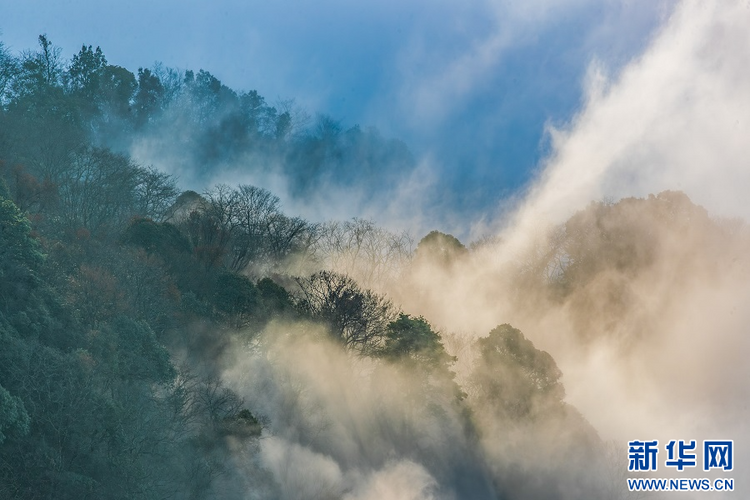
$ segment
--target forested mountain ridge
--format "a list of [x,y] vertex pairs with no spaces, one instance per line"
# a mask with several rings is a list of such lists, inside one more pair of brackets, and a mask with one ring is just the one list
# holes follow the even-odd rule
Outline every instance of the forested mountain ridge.
[[[502,498],[603,498],[608,489],[607,449],[584,418],[567,402],[556,362],[512,326],[504,323],[470,345],[475,361],[469,374],[456,376],[456,356],[445,348],[446,333],[394,301],[394,287],[429,299],[430,290],[418,290],[421,272],[448,277],[489,248],[486,243],[467,248],[453,236],[434,231],[413,248],[411,237],[360,219],[319,223],[285,213],[276,194],[252,185],[206,187],[202,193],[180,190],[171,174],[136,162],[127,152],[137,143],[205,179],[226,161],[264,162],[288,173],[300,195],[333,179],[354,185],[385,176],[386,185],[415,162],[402,142],[382,138],[374,129],[343,128],[326,116],[307,129],[303,114],[291,105],[269,106],[257,92],[234,92],[207,72],[138,69],[137,75],[109,63],[100,49],[85,45],[68,63],[44,35],[38,49],[15,57],[0,49],[0,498],[363,498],[394,477],[405,478],[415,497]],[[597,298],[591,285],[606,272],[638,274],[664,249],[644,215],[675,231],[694,230],[696,242],[731,233],[680,193],[664,193],[648,199],[594,205],[574,216],[508,279],[522,306],[529,299],[588,302]],[[598,331],[581,318],[580,336],[593,337]],[[613,308],[622,302],[616,293],[608,293]]]
[[346,129],[330,116],[320,115],[313,119],[291,101],[279,101],[273,106],[255,91],[237,92],[227,87],[207,71],[178,71],[157,65],[154,69],[139,68],[136,74],[108,62],[101,49],[85,46],[66,64],[59,50],[45,36],[41,36],[39,50],[26,52],[16,59],[3,50],[0,98],[4,105],[7,124],[4,136],[7,159],[12,165],[19,162],[53,182],[71,151],[84,146],[103,147],[126,153],[137,151],[166,165],[179,165],[179,175],[202,186],[227,166],[240,162],[244,169],[264,170],[270,167],[289,177],[293,194],[302,196],[331,183],[344,186],[361,185],[374,178],[385,188],[414,167],[414,159],[402,141],[383,138],[376,129],[354,126]]

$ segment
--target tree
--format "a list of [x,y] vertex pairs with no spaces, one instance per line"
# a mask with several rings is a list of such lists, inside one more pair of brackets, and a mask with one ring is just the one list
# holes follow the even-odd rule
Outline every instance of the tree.
[[26,212],[38,212],[53,208],[56,202],[57,191],[57,187],[48,180],[39,181],[37,177],[29,172],[24,166],[19,164],[14,166],[10,171],[8,178],[11,182],[11,187],[12,197],[17,206],[22,210]]
[[0,314],[10,315],[25,310],[20,306],[25,302],[31,302],[30,297],[37,283],[36,271],[41,263],[43,258],[39,248],[38,242],[30,237],[31,226],[28,220],[11,200],[0,197]]
[[161,103],[164,92],[163,86],[159,78],[148,69],[138,68],[138,85],[133,104],[134,115],[136,127],[140,128],[146,125],[154,116],[161,107]]
[[397,361],[408,359],[412,362],[430,367],[447,366],[455,362],[456,358],[447,354],[440,340],[440,335],[433,331],[430,325],[423,317],[413,318],[406,314],[400,313],[398,319],[388,324],[384,345],[379,351],[379,355],[386,359]]
[[382,286],[397,279],[411,256],[412,241],[407,232],[394,233],[377,226],[373,221],[355,218],[350,221],[340,222],[336,221],[325,224],[320,228],[319,237],[316,242],[315,249],[324,266],[334,271],[352,276],[365,287],[373,287]]
[[11,200],[0,197],[0,262],[19,262],[34,265],[42,259],[37,241],[30,237],[31,226],[29,221]]
[[160,222],[165,220],[168,216],[171,208],[174,204],[178,196],[178,191],[174,177],[168,174],[159,171],[153,167],[139,167],[137,170],[137,182],[135,191],[136,201],[135,212],[141,216],[150,218]]
[[79,53],[74,55],[66,74],[64,78],[68,91],[74,95],[80,100],[78,105],[87,115],[92,116],[98,112],[98,106],[100,98],[100,90],[104,69],[107,65],[107,61],[99,46],[94,51],[91,45],[87,46],[83,45]]
[[388,324],[383,346],[377,352],[378,356],[394,364],[398,367],[410,371],[411,379],[421,381],[420,388],[423,393],[433,392],[438,396],[445,393],[452,398],[454,403],[464,399],[466,395],[454,381],[455,373],[450,370],[451,365],[456,362],[457,358],[448,354],[443,345],[440,336],[423,317],[413,318],[406,314],[400,313],[398,319]]
[[0,446],[8,437],[23,436],[29,432],[30,420],[25,408],[22,400],[9,393],[5,388],[0,385]]
[[45,94],[56,88],[61,88],[63,75],[63,64],[60,56],[61,50],[50,42],[45,33],[38,36],[39,48],[37,52],[27,51],[22,55],[20,73],[15,82],[14,94],[16,98],[24,96]]
[[59,191],[61,216],[64,223],[69,229],[85,228],[93,233],[105,234],[112,229],[123,226],[128,219],[138,213],[138,187],[142,183],[141,170],[126,156],[101,148],[86,148],[74,154],[72,163],[61,180]]
[[[99,99],[101,103],[102,120],[109,122],[113,122],[115,118],[120,119],[129,118],[131,98],[132,100],[138,85],[135,76],[129,71],[119,66],[108,65],[103,67],[99,75]],[[118,125],[123,126],[120,122]]]
[[451,235],[434,230],[421,239],[417,246],[416,253],[416,257],[419,261],[432,263],[444,266],[448,266],[467,253],[467,249],[458,239]]
[[[238,189],[229,195],[233,209],[229,217],[232,221],[231,226],[235,229],[232,250],[232,257],[228,267],[235,271],[240,271],[246,268],[251,262],[265,258],[268,252],[267,250],[269,231],[272,219],[281,214],[279,198],[264,189],[248,185],[240,185]],[[211,203],[221,207],[220,201],[222,197],[218,196],[208,196]]]
[[5,117],[8,128],[5,132],[9,150],[5,152],[5,158],[15,163],[25,164],[32,174],[45,181],[56,182],[58,176],[66,167],[72,150],[80,146],[84,138],[84,134],[77,102],[65,93],[63,86],[63,65],[60,55],[60,49],[52,44],[44,34],[39,39],[40,50],[34,52],[28,51],[23,54],[7,94],[7,113]]
[[[6,198],[10,198],[10,191],[7,184],[2,171],[0,171],[0,199]],[[4,167],[4,162],[0,161],[0,168]]]
[[169,353],[158,341],[155,334],[148,324],[142,321],[136,321],[124,316],[118,316],[103,328],[102,337],[109,336],[116,344],[116,356],[114,360],[117,376],[128,383],[138,381],[157,384],[168,383],[175,377],[176,373],[170,359]]
[[260,280],[256,283],[260,299],[260,309],[258,313],[258,320],[261,324],[269,321],[274,318],[282,318],[295,315],[295,310],[293,298],[285,288],[279,285],[269,278],[265,277]]
[[[543,232],[537,239],[538,243],[521,256],[516,267],[517,308],[535,307],[539,300],[549,300],[560,304],[564,302],[575,333],[584,341],[605,335],[629,342],[633,340],[632,335],[623,336],[623,332],[648,331],[654,323],[651,311],[660,311],[671,298],[664,296],[665,305],[642,307],[643,294],[638,292],[638,287],[649,286],[660,273],[673,272],[674,286],[684,286],[681,280],[701,275],[709,276],[721,272],[715,267],[722,249],[736,240],[709,216],[705,209],[692,203],[685,193],[666,191],[646,198],[625,198],[616,202],[606,201],[592,202],[584,209],[577,212],[564,223]],[[692,269],[692,273],[684,273],[683,269]]]
[[241,185],[235,190],[226,185],[219,185],[205,193],[206,203],[191,218],[196,230],[200,227],[208,229],[202,237],[196,233],[196,241],[211,241],[211,247],[215,247],[215,259],[225,258],[225,264],[230,270],[238,272],[244,270],[251,264],[255,271],[273,267],[295,253],[308,250],[312,245],[317,226],[297,217],[289,218],[281,212],[279,198],[264,189],[248,185]]
[[19,69],[19,63],[9,52],[2,42],[0,40],[0,108],[4,106],[8,101],[13,80],[17,77]]
[[128,312],[128,299],[117,278],[107,267],[99,265],[82,264],[70,278],[69,293],[69,301],[75,307],[78,319],[85,325],[95,328],[103,322],[107,322],[118,316]]
[[394,307],[388,300],[368,290],[362,290],[350,277],[322,270],[306,279],[297,278],[301,293],[300,309],[314,318],[323,321],[329,328],[332,336],[348,348],[364,354],[374,354],[381,346],[386,337],[388,325],[395,317]]
[[67,92],[76,100],[76,104],[91,131],[110,141],[128,127],[131,103],[137,88],[135,76],[124,68],[107,64],[106,58],[99,47],[93,50],[91,45],[84,45],[73,58],[64,76]]
[[206,193],[207,200],[200,197],[192,203],[184,198],[192,198],[190,194],[184,193],[178,198],[177,203],[187,204],[190,210],[187,219],[180,224],[187,235],[195,255],[203,264],[205,269],[208,270],[221,265],[227,255],[234,231],[233,213],[235,206],[231,189],[225,185],[219,185],[212,191]]
[[282,214],[278,214],[269,220],[267,237],[268,257],[266,264],[272,267],[281,264],[285,264],[286,259],[298,255],[303,256],[308,254],[313,246],[317,237],[318,226],[298,217],[288,217]]
[[237,95],[230,89],[224,85],[215,77],[210,73],[201,69],[194,78],[186,78],[188,85],[188,89],[192,98],[193,110],[196,114],[195,118],[199,125],[204,125],[211,121],[217,120],[224,110],[234,108],[237,103]]
[[[142,310],[152,310],[162,301],[166,291],[172,296],[177,290],[170,290],[172,282],[182,290],[199,290],[205,288],[203,276],[196,277],[196,264],[189,239],[176,227],[169,223],[157,223],[150,219],[138,217],[133,219],[123,233],[120,240],[124,244],[135,247],[146,255],[138,259],[145,262],[137,271],[125,273],[128,278],[140,276],[145,273],[142,281],[153,282],[158,279],[162,279],[167,290],[162,289],[160,300],[154,301],[152,292],[145,294]],[[149,267],[159,267],[152,272]],[[162,274],[168,274],[170,279],[166,277]]]
[[479,391],[479,397],[500,409],[502,414],[511,419],[523,419],[552,410],[562,405],[565,390],[559,380],[562,374],[553,359],[547,352],[536,349],[531,341],[525,338],[521,331],[507,324],[503,324],[492,330],[488,336],[477,341],[480,356],[480,360],[475,369],[474,382]]
[[550,491],[570,491],[574,487],[584,498],[602,498],[599,474],[592,474],[592,468],[599,465],[601,444],[596,432],[574,408],[563,401],[565,392],[560,379],[562,374],[552,357],[546,352],[539,350],[517,329],[505,323],[492,330],[488,336],[476,341],[479,356],[470,376],[471,393],[466,401],[471,403],[476,420],[483,421],[485,449],[493,466],[496,483],[508,493],[518,494],[523,498],[538,498],[547,496]]
[[189,241],[179,230],[176,226],[166,222],[158,223],[149,218],[138,217],[132,220],[122,235],[121,241],[127,244],[134,245],[143,249],[148,253],[158,255],[168,264],[179,256],[189,254],[191,250]]
[[225,272],[220,274],[217,278],[214,297],[214,302],[219,310],[227,315],[231,325],[236,328],[241,328],[248,325],[257,311],[260,302],[259,293],[256,287],[248,278],[229,272]]

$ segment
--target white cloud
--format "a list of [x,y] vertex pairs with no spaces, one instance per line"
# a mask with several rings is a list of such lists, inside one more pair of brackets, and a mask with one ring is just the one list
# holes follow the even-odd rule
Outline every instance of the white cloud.
[[[614,79],[607,76],[600,66],[593,62],[588,77],[587,100],[575,119],[562,130],[553,130],[553,150],[538,181],[504,235],[508,243],[496,258],[501,267],[529,245],[540,227],[563,221],[595,199],[646,195],[666,190],[682,190],[713,215],[750,218],[747,192],[750,187],[750,65],[750,4],[741,1],[716,3],[689,0],[680,4],[642,56],[632,62]],[[675,431],[711,428],[717,415],[724,415],[724,431],[739,432],[741,418],[729,401],[745,400],[746,387],[717,379],[708,366],[723,374],[736,373],[741,380],[743,369],[732,353],[746,352],[746,315],[735,313],[737,297],[747,297],[747,289],[738,287],[726,262],[722,263],[714,284],[693,290],[673,289],[673,283],[665,278],[659,287],[638,290],[637,297],[644,304],[655,298],[681,297],[673,312],[662,311],[661,340],[651,339],[639,354],[650,353],[639,358],[631,353],[625,366],[616,367],[616,359],[628,358],[625,353],[605,351],[587,357],[566,348],[553,353],[565,372],[570,401],[577,405],[605,436],[629,437],[647,430]],[[560,319],[553,315],[545,330],[554,331],[561,329]],[[699,405],[692,399],[678,399],[691,391],[702,394]],[[698,271],[681,269],[687,276]],[[641,332],[628,331],[634,338]]]
[[[747,412],[746,406],[747,376],[737,353],[747,353],[747,317],[736,302],[748,302],[747,275],[733,268],[732,260],[745,263],[742,252],[737,258],[726,253],[715,258],[716,268],[709,276],[679,261],[692,250],[690,238],[669,242],[659,273],[653,267],[638,280],[627,279],[633,295],[628,311],[658,318],[658,325],[647,329],[635,321],[617,325],[623,336],[641,347],[627,350],[619,343],[588,349],[575,339],[576,325],[565,306],[534,302],[534,296],[516,299],[508,285],[519,262],[541,248],[546,228],[563,221],[595,199],[641,196],[666,190],[683,190],[694,202],[704,205],[711,215],[750,217],[746,194],[750,186],[750,29],[750,4],[744,2],[709,3],[692,0],[680,3],[643,53],[611,78],[598,62],[592,63],[587,80],[586,99],[579,113],[566,127],[553,131],[553,148],[536,183],[501,236],[503,241],[454,273],[424,273],[419,299],[403,294],[406,305],[447,330],[484,334],[495,325],[507,321],[522,329],[538,347],[550,351],[564,372],[569,398],[606,437],[632,438],[640,432],[686,432],[710,434],[721,418],[723,432],[733,433],[740,439]],[[586,303],[585,315],[612,318],[610,312],[595,303]],[[532,314],[513,309],[528,298]],[[675,279],[686,276],[693,280],[688,288]],[[605,322],[597,325],[603,338],[609,333]]]
[[536,224],[539,219],[561,219],[591,200],[604,197],[641,196],[667,189],[680,189],[716,214],[750,217],[750,206],[745,201],[745,192],[750,186],[750,169],[747,162],[750,157],[750,69],[750,10],[746,2],[710,3],[690,1],[681,4],[655,41],[641,57],[625,68],[616,81],[609,81],[595,66],[590,73],[587,103],[566,130],[553,130],[554,149],[539,183],[521,214],[521,224]]

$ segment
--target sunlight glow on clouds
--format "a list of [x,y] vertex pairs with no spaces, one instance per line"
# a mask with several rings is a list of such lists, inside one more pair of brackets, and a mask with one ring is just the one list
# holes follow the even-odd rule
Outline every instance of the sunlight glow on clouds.
[[746,63],[750,58],[750,9],[745,2],[726,2],[721,4],[687,1],[677,9],[667,26],[644,55],[625,68],[618,78],[611,80],[594,65],[590,72],[586,104],[568,127],[553,131],[553,153],[547,161],[546,168],[521,217],[530,223],[541,218],[562,218],[591,200],[607,197],[642,196],[668,189],[684,190],[696,203],[702,204],[716,215],[749,217],[750,211],[746,198],[750,177],[747,159],[750,155],[750,71]]

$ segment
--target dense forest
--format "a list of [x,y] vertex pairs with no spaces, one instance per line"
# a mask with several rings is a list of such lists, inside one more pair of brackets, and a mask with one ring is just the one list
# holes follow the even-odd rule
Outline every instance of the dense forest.
[[[438,230],[418,239],[362,219],[314,221],[284,211],[279,196],[259,186],[208,185],[202,192],[179,190],[178,179],[163,169],[134,160],[135,148],[202,182],[226,165],[246,163],[283,172],[299,197],[329,184],[391,186],[416,163],[406,146],[370,128],[349,127],[328,116],[310,117],[289,101],[271,105],[255,91],[232,91],[207,71],[179,71],[158,66],[133,72],[110,63],[100,49],[85,45],[67,61],[51,41],[40,35],[38,48],[14,55],[0,45],[0,499],[319,498],[618,498],[623,459],[567,400],[559,365],[517,328],[545,308],[565,311],[580,346],[603,336],[629,350],[638,343],[629,321],[646,335],[655,316],[634,313],[638,286],[676,260],[700,274],[669,274],[675,286],[689,287],[693,278],[714,275],[726,255],[741,255],[748,247],[747,229],[741,222],[715,220],[680,191],[593,204],[553,228],[499,271],[482,272],[467,291],[460,278],[477,273],[503,240],[488,238],[467,245]],[[472,336],[461,335],[464,316],[445,306],[445,299],[460,295],[491,303],[506,317]]]

